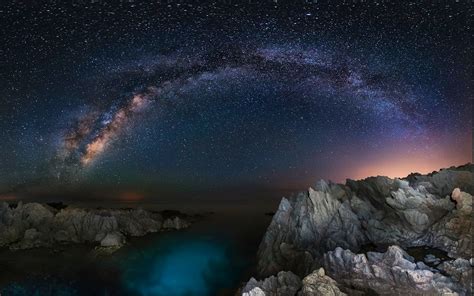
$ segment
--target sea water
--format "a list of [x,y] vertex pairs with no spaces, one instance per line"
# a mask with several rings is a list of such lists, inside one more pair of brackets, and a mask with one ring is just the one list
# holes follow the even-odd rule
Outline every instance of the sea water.
[[137,238],[128,238],[128,244],[111,255],[98,255],[93,252],[94,245],[69,245],[62,250],[40,249],[25,250],[12,252],[5,249],[0,250],[0,294],[11,296],[36,295],[40,296],[57,295],[61,296],[78,295],[126,295],[155,296],[234,295],[237,288],[254,273],[255,257],[259,242],[270,219],[262,213],[255,217],[231,217],[227,215],[215,215],[193,225],[190,229],[177,231],[161,232]]
[[122,264],[124,288],[132,294],[143,295],[167,295],[171,296],[190,295],[214,295],[217,291],[231,288],[234,284],[245,265],[231,249],[229,244],[212,236],[202,237],[192,234],[185,234],[176,232],[168,235],[145,249],[133,251],[127,255]]
[[[233,289],[241,273],[246,266],[245,259],[240,258],[228,243],[211,235],[201,236],[188,232],[170,232],[157,235],[143,246],[143,241],[139,247],[131,245],[113,255],[103,258],[96,258],[95,262],[86,267],[75,264],[71,266],[69,272],[62,274],[54,269],[36,273],[19,280],[8,283],[1,288],[2,295],[121,295],[154,295],[158,296],[165,295],[173,296],[190,295],[215,295],[222,291]],[[88,253],[77,256],[85,256],[85,261],[91,261]],[[62,261],[66,266],[73,262]],[[50,260],[55,260],[53,253]]]

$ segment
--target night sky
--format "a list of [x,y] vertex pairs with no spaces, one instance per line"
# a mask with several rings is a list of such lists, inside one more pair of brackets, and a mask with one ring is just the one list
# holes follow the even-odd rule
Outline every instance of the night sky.
[[321,178],[341,181],[375,175],[402,176],[415,171],[426,173],[440,168],[472,161],[472,99],[473,95],[472,28],[472,4],[467,1],[420,1],[416,3],[392,4],[386,1],[347,1],[330,5],[323,0],[313,4],[302,1],[147,1],[3,1],[0,5],[0,199],[53,196],[134,200],[210,192],[225,200],[227,192],[239,192],[258,199],[259,192],[304,189]]

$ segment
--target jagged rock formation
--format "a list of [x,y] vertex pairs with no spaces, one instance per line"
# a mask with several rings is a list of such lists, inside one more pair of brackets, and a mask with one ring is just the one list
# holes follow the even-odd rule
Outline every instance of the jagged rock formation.
[[[466,277],[465,260],[463,267],[444,264],[446,271],[451,269],[451,276],[442,276],[437,269],[432,269],[421,262],[417,265],[408,258],[401,248],[392,247],[384,254],[375,253],[355,255],[369,245],[383,247],[394,245],[404,248],[419,246],[427,246],[447,252],[449,256],[463,260],[472,258],[472,195],[474,190],[473,179],[473,164],[446,169],[426,175],[413,174],[403,179],[393,179],[379,176],[357,181],[347,180],[345,185],[321,181],[307,191],[298,194],[288,199],[283,198],[261,243],[258,253],[258,270],[261,276],[268,276],[283,271],[291,271],[300,276],[305,276],[324,265],[330,276],[346,289],[361,280],[360,288],[381,294],[392,285],[399,285],[400,293],[413,289],[419,294],[435,292],[443,294],[448,291],[464,294],[472,288],[461,280]],[[367,285],[368,279],[375,280],[374,287]],[[375,264],[375,260],[385,260],[383,266]],[[398,258],[394,261],[389,261],[390,256]],[[404,269],[403,276],[396,273]],[[337,268],[333,268],[330,264],[336,264]],[[337,260],[339,254],[342,260]],[[360,271],[353,271],[360,267]]]
[[100,209],[87,209],[68,207],[60,210],[38,203],[30,203],[24,204],[20,202],[15,208],[11,208],[7,203],[3,202],[0,206],[0,246],[8,246],[12,249],[24,249],[38,247],[50,247],[59,243],[97,243],[104,247],[121,247],[125,242],[125,236],[142,236],[148,233],[155,232],[166,229],[181,229],[189,226],[189,221],[179,216],[169,218],[163,222],[162,214],[146,211],[141,209],[127,210],[110,209],[106,210]]
[[450,194],[454,188],[458,188],[462,191],[474,194],[473,169],[473,164],[468,164],[457,167],[452,167],[425,175],[417,174],[411,174],[404,179],[409,181],[411,185],[422,185],[431,193],[440,196],[445,196]]
[[338,248],[325,254],[323,264],[330,275],[336,278],[345,286],[353,287],[364,292],[374,292],[380,295],[444,295],[457,293],[462,294],[466,293],[465,289],[456,281],[442,275],[438,272],[432,270],[422,262],[415,263],[413,258],[400,248],[396,246],[392,246],[384,253],[368,252],[367,255],[363,254],[355,254],[349,250],[345,250]]
[[347,295],[340,291],[335,280],[325,275],[325,269],[321,268],[307,276],[301,281],[299,277],[291,272],[280,272],[275,276],[271,276],[261,281],[258,281],[252,277],[242,290],[242,296],[267,296],[271,295],[288,296],[342,296]]
[[271,276],[261,281],[257,281],[256,279],[252,278],[250,280],[245,286],[242,291],[242,296],[251,296],[274,295],[291,296],[295,295],[301,287],[301,279],[296,275],[291,272],[280,271],[276,276]]

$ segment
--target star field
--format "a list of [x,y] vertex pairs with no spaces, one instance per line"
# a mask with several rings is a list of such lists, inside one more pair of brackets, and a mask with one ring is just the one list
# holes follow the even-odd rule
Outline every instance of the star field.
[[2,97],[0,101],[0,194],[22,197],[65,194],[109,196],[122,191],[138,192],[149,198],[186,191],[217,192],[221,189],[271,188],[278,190],[308,187],[321,177],[343,182],[344,178],[361,178],[371,175],[402,176],[414,171],[428,172],[441,167],[472,161],[472,53],[470,48],[472,5],[467,2],[425,2],[398,4],[385,1],[343,2],[338,4],[270,1],[218,1],[202,3],[195,1],[135,1],[116,3],[105,1],[73,1],[64,4],[54,1],[25,3],[14,1],[0,6],[2,38],[0,76]]

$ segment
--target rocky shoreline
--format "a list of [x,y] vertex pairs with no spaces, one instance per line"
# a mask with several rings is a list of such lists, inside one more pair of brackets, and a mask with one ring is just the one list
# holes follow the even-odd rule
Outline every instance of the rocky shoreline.
[[[401,295],[472,295],[472,259],[472,193],[474,195],[473,164],[445,169],[425,175],[412,174],[401,180],[378,176],[356,181],[350,180],[343,184],[320,181],[307,191],[299,193],[289,198],[283,198],[260,245],[258,253],[258,274],[263,280],[250,279],[238,294],[247,296],[278,295]],[[406,252],[413,247],[427,250],[422,260],[417,260]],[[447,253],[447,258],[438,258],[429,252],[430,248]],[[363,251],[368,244],[383,251]]]
[[102,248],[118,249],[126,243],[127,237],[134,237],[143,236],[149,233],[168,230],[177,230],[189,227],[194,218],[174,211],[153,212],[140,209],[91,209],[72,207],[60,208],[38,203],[24,203],[20,202],[15,205],[4,202],[0,203],[0,247],[7,247],[13,250],[43,247],[51,248],[60,245],[75,243],[90,243]]

